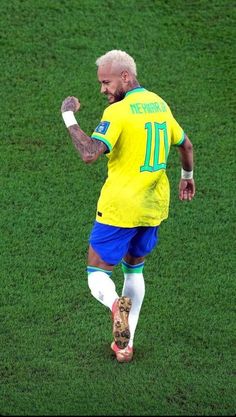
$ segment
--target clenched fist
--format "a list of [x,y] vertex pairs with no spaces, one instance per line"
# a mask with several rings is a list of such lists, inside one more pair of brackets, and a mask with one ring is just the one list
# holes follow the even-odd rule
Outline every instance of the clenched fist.
[[76,97],[70,96],[63,101],[61,107],[61,111],[62,113],[66,111],[70,111],[74,112],[74,113],[78,111],[80,107],[80,103],[78,99]]

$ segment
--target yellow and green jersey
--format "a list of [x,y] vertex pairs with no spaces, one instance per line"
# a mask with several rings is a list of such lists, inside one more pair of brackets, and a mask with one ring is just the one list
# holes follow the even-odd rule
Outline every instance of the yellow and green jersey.
[[155,226],[168,217],[170,192],[166,169],[168,156],[171,145],[180,145],[184,140],[184,132],[173,116],[170,109],[163,99],[154,93],[139,87],[126,93],[124,99],[111,105],[105,109],[101,122],[92,134],[92,138],[97,139],[105,143],[110,151],[106,154],[108,158],[108,175],[98,200],[96,220],[101,223],[121,227]]

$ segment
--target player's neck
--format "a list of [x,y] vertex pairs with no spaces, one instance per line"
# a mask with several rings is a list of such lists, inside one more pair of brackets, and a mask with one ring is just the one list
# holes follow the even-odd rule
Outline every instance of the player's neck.
[[137,80],[133,80],[128,83],[126,92],[130,91],[136,88],[139,88],[140,86],[139,82]]

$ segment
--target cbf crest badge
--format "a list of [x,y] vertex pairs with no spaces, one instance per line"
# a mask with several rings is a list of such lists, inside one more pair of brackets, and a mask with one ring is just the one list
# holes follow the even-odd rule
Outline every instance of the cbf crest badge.
[[95,132],[105,135],[107,131],[110,124],[110,122],[106,121],[102,121],[102,123],[101,121],[97,127],[96,126]]

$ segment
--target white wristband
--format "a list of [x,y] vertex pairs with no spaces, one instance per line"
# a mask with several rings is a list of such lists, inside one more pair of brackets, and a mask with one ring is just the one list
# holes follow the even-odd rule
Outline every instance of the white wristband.
[[193,170],[191,171],[185,171],[182,167],[181,169],[181,178],[186,180],[193,179]]
[[74,116],[74,115],[73,111],[66,111],[62,113],[62,116],[65,124],[68,129],[70,126],[78,124]]

